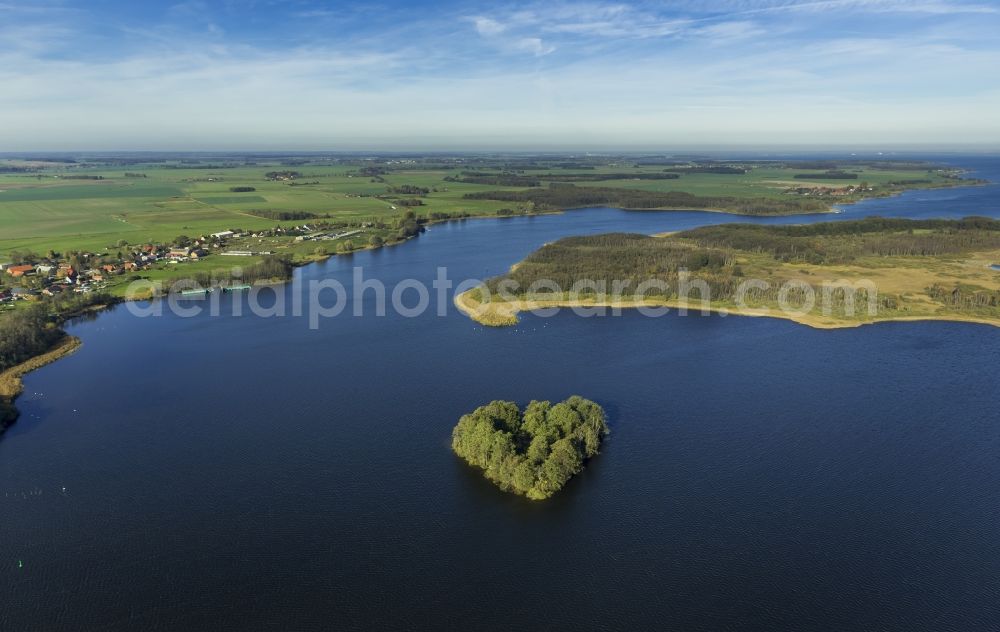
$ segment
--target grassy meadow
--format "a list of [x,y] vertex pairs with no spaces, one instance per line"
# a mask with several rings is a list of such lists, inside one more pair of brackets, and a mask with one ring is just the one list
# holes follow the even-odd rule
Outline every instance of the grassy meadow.
[[[235,228],[256,229],[297,222],[279,222],[254,215],[254,211],[305,211],[343,221],[397,218],[405,209],[384,198],[389,188],[407,185],[429,189],[422,205],[411,209],[423,216],[434,212],[491,215],[512,204],[494,200],[464,199],[468,193],[522,188],[445,181],[445,177],[460,178],[463,171],[488,169],[481,165],[408,164],[403,168],[388,167],[375,178],[357,173],[369,163],[358,161],[352,164],[325,164],[284,166],[279,163],[232,166],[139,164],[125,166],[37,164],[44,167],[33,173],[0,173],[0,257],[12,251],[103,250],[123,240],[133,244],[168,241],[181,234],[195,235]],[[788,187],[843,186],[843,181],[794,179],[802,168],[759,165],[746,174],[685,173],[672,180],[609,179],[577,183],[577,186],[623,187],[648,191],[682,191],[701,196],[786,197]],[[617,175],[639,173],[663,173],[663,167],[611,161],[585,169],[551,165],[519,172],[548,184],[545,177],[576,173]],[[939,186],[951,183],[940,173],[858,167],[858,182],[865,181],[876,187],[918,177],[932,182],[917,186]],[[287,169],[301,173],[294,183],[266,179],[266,172]],[[254,187],[253,192],[233,193],[231,187]],[[101,176],[101,180],[70,179],[66,177]],[[125,172],[142,173],[147,177],[125,177]]]
[[[41,177],[17,174],[0,174],[0,255],[16,250],[103,250],[122,240],[132,243],[166,242],[181,234],[196,235],[235,228],[257,229],[304,222],[281,222],[252,215],[252,211],[305,211],[345,221],[400,217],[405,210],[386,200],[368,196],[385,194],[387,187],[406,184],[439,189],[425,197],[424,206],[414,209],[420,213],[469,211],[474,214],[492,214],[506,205],[497,201],[463,201],[462,194],[491,187],[441,181],[446,172],[408,172],[383,176],[384,182],[371,182],[369,177],[347,175],[354,167],[296,167],[303,175],[296,184],[266,180],[264,173],[283,168],[271,165],[213,170],[132,167],[128,169],[73,169],[73,175],[103,176],[104,180],[64,180],[56,170]],[[147,178],[126,178],[123,173],[129,169],[146,174]],[[253,186],[254,192],[232,193],[230,187]]]

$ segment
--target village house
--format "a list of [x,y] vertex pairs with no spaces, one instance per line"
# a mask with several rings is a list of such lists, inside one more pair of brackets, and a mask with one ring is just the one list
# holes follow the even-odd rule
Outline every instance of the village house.
[[8,267],[7,272],[11,277],[16,278],[22,277],[29,274],[33,274],[35,270],[34,266],[30,265],[17,265]]

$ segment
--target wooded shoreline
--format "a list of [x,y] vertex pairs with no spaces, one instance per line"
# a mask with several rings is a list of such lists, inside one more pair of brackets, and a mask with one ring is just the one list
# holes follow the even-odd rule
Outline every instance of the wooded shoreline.
[[28,373],[58,360],[75,352],[83,344],[79,338],[66,334],[45,352],[31,358],[0,373],[0,432],[17,419],[18,412],[14,405],[14,401],[23,391],[23,385],[22,378]]

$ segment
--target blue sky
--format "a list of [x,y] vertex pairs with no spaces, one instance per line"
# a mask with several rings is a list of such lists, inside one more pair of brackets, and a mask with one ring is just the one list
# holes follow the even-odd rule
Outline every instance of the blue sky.
[[749,0],[630,2],[343,2],[246,0],[167,2],[0,0],[0,151],[136,149],[218,150],[231,149],[560,149],[882,145],[889,147],[941,145],[1000,145],[1000,3],[988,0]]

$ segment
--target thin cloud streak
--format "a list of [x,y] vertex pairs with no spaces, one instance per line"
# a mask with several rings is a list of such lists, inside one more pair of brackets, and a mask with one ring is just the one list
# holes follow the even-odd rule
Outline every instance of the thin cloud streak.
[[918,2],[914,11],[885,0],[828,0],[824,2],[728,2],[709,13],[693,3],[631,3],[539,4],[411,14],[376,12],[316,16],[323,28],[303,28],[297,16],[326,7],[303,5],[239,22],[211,3],[110,25],[80,8],[7,20],[0,27],[0,112],[4,125],[0,149],[312,148],[333,150],[347,143],[402,146],[432,140],[434,146],[522,142],[533,146],[591,142],[602,145],[696,143],[867,142],[1000,142],[1000,124],[993,113],[1000,107],[1000,47],[993,40],[998,18],[970,3]]

